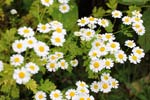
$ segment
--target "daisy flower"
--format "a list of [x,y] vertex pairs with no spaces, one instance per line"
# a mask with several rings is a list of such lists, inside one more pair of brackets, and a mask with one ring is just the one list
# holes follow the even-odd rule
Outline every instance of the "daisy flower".
[[125,16],[122,18],[123,24],[128,25],[130,25],[132,22],[132,18],[128,16]]
[[34,50],[38,56],[43,56],[41,57],[47,56],[49,52],[49,47],[43,42],[39,41],[35,44],[34,49]]
[[107,59],[102,60],[104,61],[104,65],[106,68],[107,69],[111,69],[114,65],[114,63],[112,59],[107,58]]
[[15,40],[13,44],[12,43],[12,48],[14,52],[21,53],[25,51],[26,51],[27,45],[25,41],[23,40]]
[[59,28],[57,27],[62,28],[63,28],[63,24],[55,20],[50,22],[49,21],[50,27],[51,25],[52,30],[56,30],[56,28]]
[[48,56],[48,61],[50,61],[54,62],[55,60],[55,62],[59,59],[57,55],[56,54],[52,54]]
[[100,91],[102,91],[104,93],[109,93],[110,92],[112,87],[111,86],[108,82],[102,82],[104,81],[100,82]]
[[47,6],[47,7],[53,4],[54,0],[41,0],[42,5]]
[[86,100],[95,100],[93,96],[91,95],[92,96],[88,95],[86,98]]
[[61,27],[57,27],[53,33],[51,34],[54,35],[58,35],[56,34],[61,35],[66,35],[66,30]]
[[105,44],[103,42],[101,39],[97,39],[92,42],[92,46],[93,48],[97,48]]
[[19,68],[14,70],[13,79],[15,79],[18,84],[25,84],[30,80],[30,76],[31,76],[27,70],[23,67],[20,69]]
[[137,34],[141,36],[145,34],[145,27],[144,26],[142,27],[138,28],[140,29],[135,30]]
[[46,100],[46,93],[42,91],[38,91],[37,93],[36,91],[35,97],[34,95],[35,100]]
[[63,96],[62,98],[62,94],[60,90],[55,90],[51,92],[50,95],[49,95],[52,100],[62,100]]
[[39,23],[37,27],[37,30],[42,33],[47,33],[51,31],[51,26],[47,23],[48,24],[43,24]]
[[95,29],[97,26],[94,24],[90,24],[90,22],[87,26],[91,29]]
[[112,53],[119,50],[120,48],[120,44],[117,42],[111,41],[107,43],[107,47],[110,52]]
[[25,66],[27,70],[28,71],[32,74],[34,74],[38,73],[39,69],[39,68],[35,63],[31,62],[30,62],[25,65]]
[[100,55],[103,56],[107,55],[108,54],[108,50],[109,50],[106,45],[103,45],[99,47],[98,50]]
[[86,29],[82,35],[82,38],[83,36],[84,40],[89,41],[94,37],[95,33],[95,31],[91,29]]
[[117,89],[119,84],[118,85],[118,81],[117,80],[112,78],[110,81],[112,88],[113,88]]
[[90,64],[90,68],[93,72],[97,73],[102,70],[105,66],[104,65],[103,60],[95,59],[91,61]]
[[132,26],[133,30],[137,31],[137,30],[142,28],[144,26],[140,23],[136,23],[138,22],[132,24]]
[[63,44],[65,41],[64,35],[52,35],[51,40],[52,44],[56,46],[63,46]]
[[106,19],[101,18],[103,19],[98,19],[98,25],[99,25],[103,27],[104,27],[104,28],[109,26],[109,21]]
[[109,82],[112,78],[109,73],[103,73],[101,76],[101,80],[104,82]]
[[130,63],[136,64],[141,62],[141,58],[138,56],[134,54],[130,54],[132,55],[129,55],[129,59]]
[[18,29],[18,34],[24,37],[29,37],[34,36],[35,33],[34,32],[32,28],[24,26],[25,27],[22,27]]
[[82,95],[90,93],[88,92],[90,91],[86,88],[82,87],[77,87],[77,91],[76,89],[77,93],[78,94],[82,94]]
[[70,61],[71,66],[76,67],[78,64],[78,60],[76,59],[74,59]]
[[141,58],[143,58],[145,55],[144,50],[138,47],[134,47],[132,51],[134,55],[136,55]]
[[111,33],[106,33],[102,35],[102,39],[105,41],[111,41],[115,40],[115,36]]
[[132,22],[135,23],[141,23],[142,25],[143,21],[140,17],[133,16],[135,17],[132,17]]
[[100,52],[96,49],[91,49],[88,55],[89,55],[91,59],[98,59],[96,58],[100,57]]
[[46,66],[47,70],[51,72],[56,72],[58,70],[59,66],[58,66],[57,62],[49,62]]
[[24,60],[24,57],[22,55],[18,54],[15,54],[10,57],[10,61],[11,65],[16,66],[14,67],[19,66],[23,63]]
[[4,68],[3,63],[4,62],[0,61],[0,72],[3,71]]
[[83,17],[83,18],[77,20],[79,26],[82,26],[80,27],[87,25],[89,23],[87,17]]
[[122,16],[122,12],[118,10],[114,10],[113,12],[112,10],[112,17],[115,18],[121,18]]
[[34,37],[29,37],[24,40],[25,41],[28,48],[33,48],[34,46],[37,42],[36,38]]
[[94,93],[98,93],[100,89],[100,82],[98,82],[94,81],[90,86],[91,91],[96,92]]
[[128,48],[132,48],[136,46],[135,42],[133,41],[135,40],[126,40],[125,42],[125,46],[130,47]]
[[58,0],[59,3],[65,4],[69,2],[71,0]]
[[58,58],[59,59],[63,58],[63,54],[64,56],[63,52],[55,52],[55,54]]
[[65,96],[66,98],[70,100],[71,99],[77,94],[75,89],[70,89],[66,91]]
[[141,11],[134,10],[133,12],[132,10],[132,15],[138,17],[140,17],[141,19],[142,15],[140,12]]
[[63,59],[59,61],[58,64],[59,67],[64,70],[68,68],[68,63]]
[[71,7],[67,4],[62,4],[59,6],[59,10],[61,13],[65,13],[69,12],[70,8]]
[[97,22],[97,18],[95,18],[91,16],[89,17],[88,18],[88,22],[91,24],[96,24]]
[[83,81],[77,81],[76,84],[77,87],[86,88],[88,88],[88,85]]
[[125,53],[123,52],[125,51],[120,50],[119,51],[115,53],[115,57],[117,62],[122,63],[124,63],[127,59],[127,57]]

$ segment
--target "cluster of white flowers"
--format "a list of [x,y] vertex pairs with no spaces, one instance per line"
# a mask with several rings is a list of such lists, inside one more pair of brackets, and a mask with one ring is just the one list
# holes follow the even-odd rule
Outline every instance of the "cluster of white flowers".
[[110,92],[112,88],[118,88],[118,84],[119,85],[117,80],[111,77],[109,73],[103,73],[101,77],[101,81],[97,81],[99,82],[95,81],[90,85],[91,91],[95,92],[93,93],[98,93],[100,91],[104,93],[106,93]]
[[[62,13],[66,13],[70,11],[70,6],[68,4],[70,0],[58,0],[59,4],[60,3],[59,7],[59,11]],[[42,5],[47,6],[48,7],[54,3],[54,0],[41,0]]]
[[[145,32],[145,27],[143,25],[143,20],[141,19],[142,17],[142,13],[141,15],[140,11],[135,10],[133,11],[132,12],[132,16],[131,17],[129,16],[124,16],[122,19],[123,24],[128,25],[132,25],[132,29],[139,35],[143,35]],[[115,18],[121,18],[122,16],[122,12],[118,10],[114,10],[112,13],[112,17]]]

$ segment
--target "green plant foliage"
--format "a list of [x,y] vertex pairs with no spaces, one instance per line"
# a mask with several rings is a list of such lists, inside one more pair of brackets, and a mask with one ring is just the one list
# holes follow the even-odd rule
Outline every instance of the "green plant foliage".
[[127,5],[134,5],[132,4],[137,5],[144,5],[145,3],[149,1],[150,0],[118,0],[119,2],[119,3]]
[[112,10],[115,10],[116,9],[118,4],[117,0],[109,0],[108,3],[105,4]]
[[145,23],[144,24],[146,31],[146,32],[143,36],[139,37],[138,42],[143,49],[144,47],[145,52],[148,52],[150,49],[150,44],[149,46],[150,40],[150,25],[149,21],[150,19],[149,15],[150,13],[150,9],[148,9],[144,12],[143,16],[143,20]]
[[25,85],[27,88],[28,89],[32,91],[33,91],[33,93],[37,92],[37,88],[38,86],[35,80],[32,79],[27,83]]
[[96,8],[98,7],[94,7],[92,11],[92,15],[95,17],[99,18],[104,16],[106,12],[102,7]]
[[48,93],[56,89],[56,87],[54,83],[48,80],[48,79],[44,81],[42,78],[40,81],[40,86],[38,86],[38,89],[41,90],[46,91],[44,92]]

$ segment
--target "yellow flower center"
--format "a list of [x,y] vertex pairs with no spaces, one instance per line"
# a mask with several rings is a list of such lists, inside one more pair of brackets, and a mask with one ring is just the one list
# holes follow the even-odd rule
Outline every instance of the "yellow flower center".
[[30,44],[33,44],[33,41],[32,40],[28,40],[29,45]]
[[89,18],[90,21],[94,21],[94,18],[92,17]]
[[59,97],[59,94],[58,93],[54,93],[54,97],[57,98]]
[[132,59],[136,61],[137,59],[137,57],[133,55],[132,58]]
[[56,28],[56,32],[61,33],[62,32],[62,28]]
[[73,92],[69,92],[71,93],[69,94],[71,97],[75,96],[75,92],[71,91]]
[[65,10],[68,8],[65,6],[63,6],[62,9]]
[[22,48],[22,44],[20,43],[18,43],[17,46],[18,49],[21,49]]
[[55,64],[54,63],[50,63],[49,67],[50,65],[50,68],[54,68],[55,66]]
[[42,25],[41,29],[44,30],[46,30],[47,26],[46,28],[46,25]]
[[49,3],[50,0],[45,0],[46,3]]
[[31,65],[29,68],[34,71],[35,70],[35,66]]
[[112,82],[112,86],[116,86],[116,82]]
[[111,37],[110,33],[109,35],[108,33],[106,36],[107,39],[110,39]]
[[95,46],[96,44],[96,47],[100,46],[100,43],[98,42],[96,42]]
[[93,52],[92,56],[96,57],[97,55],[97,53],[95,52]]
[[94,68],[99,68],[100,65],[99,62],[94,62],[93,66],[94,64]]
[[105,50],[105,47],[101,47],[100,50],[102,52],[106,51]]
[[102,85],[103,89],[107,89],[108,88],[108,84],[106,83],[105,83]]
[[26,34],[30,33],[29,32],[28,28],[27,30],[26,28],[23,32]]
[[105,22],[107,21],[103,20],[102,19],[101,24],[105,25],[107,23]]
[[129,22],[129,18],[125,18],[125,22]]
[[110,48],[116,48],[116,44],[114,43],[113,42],[110,46],[112,47]]
[[55,42],[60,43],[61,41],[62,40],[58,37],[56,37],[55,40]]
[[83,25],[86,21],[83,19],[81,19],[80,23],[81,22]]
[[128,42],[128,46],[132,46],[134,44],[132,42]]
[[89,36],[91,35],[91,32],[87,32],[86,35]]
[[106,80],[110,79],[108,77],[108,76],[105,75],[104,78]]
[[44,97],[41,93],[38,97],[39,99],[43,99]]
[[86,99],[82,97],[78,100],[84,100]]
[[39,46],[39,50],[40,52],[44,52],[45,48],[43,46]]
[[136,50],[136,53],[141,54],[142,54],[142,51],[140,50]]
[[25,73],[23,72],[19,72],[18,76],[20,77],[18,78],[24,78],[25,77]]
[[65,62],[61,62],[61,66],[65,66]]
[[119,13],[116,12],[114,15],[115,16],[119,16]]
[[94,85],[94,89],[98,89],[98,85]]
[[106,66],[110,66],[110,61],[106,61],[105,64]]
[[118,57],[119,59],[123,59],[123,54],[119,54]]
[[14,61],[14,62],[18,63],[16,62],[20,62],[20,59],[19,58],[15,58]]

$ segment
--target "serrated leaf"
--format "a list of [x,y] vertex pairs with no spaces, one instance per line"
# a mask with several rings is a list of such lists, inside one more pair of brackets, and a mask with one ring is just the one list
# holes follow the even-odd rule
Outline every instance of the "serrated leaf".
[[40,82],[40,86],[37,88],[40,90],[42,90],[46,92],[47,93],[48,93],[56,89],[56,87],[54,83],[48,80],[48,79],[44,81],[43,78]]
[[150,22],[149,24],[150,17],[149,16],[150,12],[150,8],[144,12],[143,17],[144,24],[146,31],[144,35],[139,37],[138,42],[142,48],[143,48],[145,52],[148,52],[150,49],[150,44],[149,46],[150,40]]
[[98,8],[98,10],[95,6],[92,11],[92,14],[93,16],[98,18],[104,16],[105,12],[105,10],[101,7]]
[[29,79],[31,80],[24,85],[28,88],[26,89],[28,89],[35,93],[37,90],[38,85],[37,84],[35,80],[31,79]]
[[116,9],[118,4],[117,0],[110,0],[108,1],[110,2],[106,3],[107,7],[111,9],[111,10],[115,10]]

